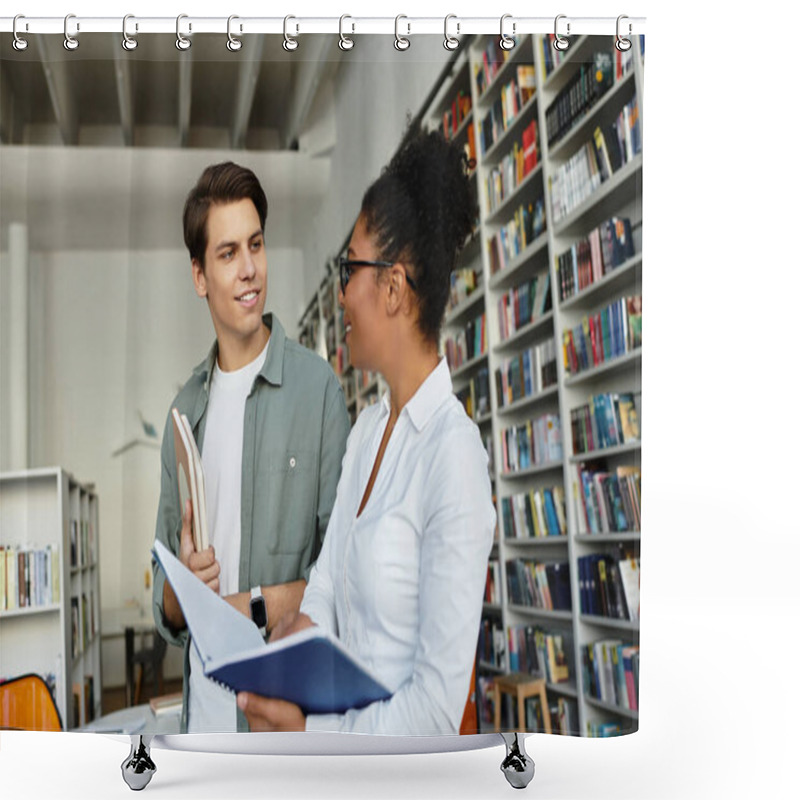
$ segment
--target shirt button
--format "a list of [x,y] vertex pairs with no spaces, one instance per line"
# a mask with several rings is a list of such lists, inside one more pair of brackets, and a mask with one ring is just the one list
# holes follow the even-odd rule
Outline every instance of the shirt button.
[[292,468],[293,469],[296,465],[296,459],[293,457],[291,457],[289,463],[290,468]]

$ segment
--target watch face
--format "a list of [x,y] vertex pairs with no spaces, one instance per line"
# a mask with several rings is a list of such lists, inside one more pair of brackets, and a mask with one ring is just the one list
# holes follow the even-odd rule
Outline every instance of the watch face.
[[250,604],[252,620],[258,628],[266,628],[267,624],[266,604],[263,597],[258,597],[251,600]]

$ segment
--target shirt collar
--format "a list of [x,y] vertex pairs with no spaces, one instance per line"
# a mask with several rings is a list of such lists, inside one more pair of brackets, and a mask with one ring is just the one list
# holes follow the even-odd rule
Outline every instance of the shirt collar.
[[[269,383],[278,386],[282,385],[283,366],[286,337],[285,331],[277,316],[270,312],[263,315],[262,319],[264,323],[271,331],[270,340],[266,358],[258,374]],[[206,391],[208,391],[213,367],[217,359],[218,351],[218,343],[216,339],[205,360],[194,369],[194,373],[202,378]]]
[[[438,364],[407,403],[401,413],[406,412],[417,431],[421,431],[446,399],[452,394],[452,383],[446,359],[441,357]],[[383,412],[387,414],[390,410],[390,398],[387,391],[382,398]]]

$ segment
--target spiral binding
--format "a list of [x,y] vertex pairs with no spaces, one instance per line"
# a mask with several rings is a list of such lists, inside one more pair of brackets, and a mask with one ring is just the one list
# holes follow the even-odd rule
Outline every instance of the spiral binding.
[[[340,49],[345,52],[353,49],[356,35],[373,32],[386,32],[387,22],[392,24],[395,50],[403,52],[411,47],[412,26],[414,35],[435,32],[435,27],[444,32],[443,47],[450,52],[456,50],[460,43],[459,36],[470,33],[488,33],[498,23],[494,19],[460,18],[450,13],[442,20],[438,18],[410,18],[402,13],[393,18],[359,20],[346,13],[337,19],[324,18],[300,18],[289,14],[282,18],[283,47],[288,53],[298,50],[302,23],[304,33],[338,32]],[[615,33],[615,47],[622,52],[631,48],[631,35],[644,33],[644,19],[621,15],[616,18],[569,18],[561,13],[554,18],[523,18],[504,13],[499,19],[499,47],[508,52],[516,45],[516,36],[526,33],[553,33],[553,47],[561,52],[568,48],[571,35],[582,33]],[[22,52],[29,46],[22,34],[59,32],[55,25],[62,25],[60,18],[31,18],[18,14],[12,18],[0,18],[0,32],[12,32],[12,48]],[[225,22],[226,46],[230,52],[239,52],[243,47],[245,34],[276,32],[277,19],[242,18],[231,14]],[[126,13],[121,22],[121,47],[129,52],[137,48],[140,34],[167,31],[170,18],[138,18]],[[67,14],[63,19],[64,49],[74,51],[79,47],[79,35],[94,32],[109,32],[108,18],[79,18],[74,14]],[[194,18],[180,13],[174,21],[177,49],[184,52],[191,47],[191,37],[198,33],[221,33],[218,19]],[[238,21],[238,33],[234,35],[233,22]],[[346,20],[350,26],[349,36],[345,32]],[[623,35],[623,22],[627,23],[627,32]]]

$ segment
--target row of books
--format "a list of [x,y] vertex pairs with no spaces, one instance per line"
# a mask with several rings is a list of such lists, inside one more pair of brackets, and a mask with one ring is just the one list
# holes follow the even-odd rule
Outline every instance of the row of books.
[[525,281],[502,295],[498,301],[498,309],[499,331],[501,341],[506,340],[522,328],[539,318],[552,309],[549,271],[545,271]]
[[72,707],[74,724],[77,726],[87,724],[93,720],[95,716],[95,688],[93,675],[86,675],[84,679],[83,686],[78,682],[73,683],[72,690]]
[[594,463],[577,464],[577,482],[575,486],[576,504],[576,515],[579,534],[598,534],[637,531],[641,531],[641,483],[639,466],[619,466],[614,470],[608,470],[603,462]]
[[639,622],[639,578],[640,570],[638,560],[632,556],[620,557],[602,554],[592,554],[578,558],[579,588],[581,611],[584,614],[634,622]]
[[484,596],[484,602],[491,604],[500,604],[501,600],[500,587],[501,587],[500,578],[500,566],[498,561],[494,560],[489,560],[487,567],[487,578]]
[[537,122],[534,117],[523,130],[521,141],[515,141],[510,151],[506,154],[498,165],[492,167],[484,181],[484,189],[488,213],[493,213],[516,189],[522,182],[537,166],[539,162],[539,150],[538,143]]
[[545,120],[548,144],[551,147],[568,133],[580,119],[584,117],[614,84],[615,78],[612,52],[607,51],[593,53],[591,60],[579,62],[574,73],[563,88],[545,110]]
[[546,34],[537,38],[541,59],[544,69],[544,76],[546,80],[552,73],[562,62],[566,58],[567,52],[555,49],[553,45],[555,38],[555,34]]
[[335,373],[339,376],[343,375],[350,365],[349,353],[349,349],[346,344],[339,344],[330,358],[331,365]]
[[534,396],[557,382],[556,348],[554,339],[549,339],[523,351],[513,358],[503,360],[500,367],[495,371],[495,380],[499,407],[503,407],[521,399]]
[[557,610],[568,611],[572,609],[569,563],[556,562],[544,563],[515,558],[506,562],[506,577],[509,602],[514,605],[532,607],[547,610]]
[[72,519],[69,524],[70,536],[70,566],[74,568],[88,566],[96,563],[96,546],[93,524],[86,520],[78,520]]
[[488,242],[488,253],[491,275],[503,270],[512,260],[536,240],[546,230],[546,218],[544,198],[540,197],[534,201],[521,204],[516,210],[512,219],[497,232]]
[[579,325],[563,330],[563,352],[565,369],[568,374],[575,375],[619,357],[641,347],[642,341],[642,295],[620,297],[595,314],[583,317]]
[[354,371],[354,384],[357,391],[362,391],[373,383],[378,378],[378,373],[371,370],[363,370],[359,369]]
[[625,645],[620,639],[608,639],[581,646],[581,659],[584,690],[587,695],[604,703],[633,711],[638,711],[639,679],[639,647],[634,645]]
[[[551,204],[554,221],[558,222],[587,199],[605,182],[641,151],[641,138],[638,119],[638,108],[635,97],[631,104],[626,104],[617,121],[608,125],[596,128],[589,140],[572,155],[568,161],[556,169],[550,179]],[[635,133],[631,126],[636,126]]]
[[464,121],[469,114],[472,108],[472,100],[470,92],[462,90],[458,91],[457,95],[453,99],[451,105],[443,111],[442,118],[439,129],[447,140],[452,139],[460,129]]
[[481,435],[483,445],[487,453],[488,461],[488,471],[493,480],[494,478],[495,467],[494,462],[494,449],[491,431],[490,431]]
[[70,597],[72,633],[72,658],[77,658],[94,638],[97,632],[97,624],[96,620],[97,614],[95,595],[93,591],[82,593],[80,597]]
[[611,392],[598,394],[590,396],[588,404],[570,410],[573,453],[575,455],[587,453],[640,440],[640,415],[641,393],[625,392],[621,393]]
[[607,738],[620,735],[631,732],[637,729],[636,725],[628,729],[624,730],[620,722],[605,721],[587,720],[586,725],[586,735],[590,738]]
[[530,64],[519,64],[516,69],[516,75],[504,84],[501,88],[498,95],[487,112],[480,121],[478,135],[482,155],[486,153],[503,135],[509,127],[531,100],[535,92],[535,85],[534,66]]
[[474,66],[474,71],[477,91],[480,98],[491,85],[496,75],[510,56],[510,52],[503,49],[499,46],[499,37],[486,37],[486,44]]
[[612,217],[594,229],[586,236],[573,243],[570,248],[556,257],[556,270],[559,298],[562,302],[595,283],[615,268],[634,256],[634,248],[630,220],[626,218]]
[[473,268],[460,268],[452,271],[450,277],[450,284],[449,311],[451,312],[463,302],[479,287],[480,279],[480,273]]
[[445,341],[445,353],[450,370],[454,370],[471,360],[487,352],[486,321],[485,312],[467,323],[464,329],[460,330],[454,337],[448,337]]
[[510,426],[501,431],[501,437],[503,453],[503,471],[510,472],[524,470],[534,466],[558,462],[563,458],[563,452],[560,417],[556,414],[547,413],[519,425]]
[[489,382],[489,366],[484,366],[479,369],[474,377],[470,379],[467,385],[455,393],[457,398],[462,404],[468,416],[476,422],[490,412]]
[[483,664],[502,670],[507,670],[506,649],[506,639],[501,620],[493,617],[484,617],[481,621],[478,638],[477,655],[479,661]]
[[566,653],[572,651],[571,638],[568,634],[555,634],[532,625],[515,625],[508,628],[508,639],[509,667],[512,672],[519,672],[542,675],[549,683],[567,682],[571,676]]
[[52,544],[42,548],[19,546],[0,546],[0,612],[25,608],[49,606],[60,602],[60,568],[59,549],[57,544]]
[[559,484],[552,487],[536,489],[501,498],[501,511],[505,538],[522,539],[567,535],[567,528],[565,501],[563,489]]

